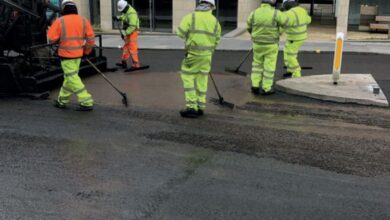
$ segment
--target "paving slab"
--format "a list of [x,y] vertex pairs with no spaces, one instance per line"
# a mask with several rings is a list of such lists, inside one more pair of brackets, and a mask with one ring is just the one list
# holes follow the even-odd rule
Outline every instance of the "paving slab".
[[[309,97],[326,101],[331,101],[343,103],[351,103],[384,107],[388,107],[389,104],[385,95],[371,74],[342,74],[338,85],[333,85],[332,75],[328,74],[324,75],[316,75],[299,78],[293,78],[281,80],[276,83],[276,89],[291,94]],[[379,94],[374,94],[374,88],[379,88],[380,90]]]

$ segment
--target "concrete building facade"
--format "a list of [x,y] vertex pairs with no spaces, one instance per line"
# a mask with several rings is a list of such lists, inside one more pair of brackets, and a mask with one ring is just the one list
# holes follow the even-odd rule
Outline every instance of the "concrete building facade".
[[[173,32],[177,27],[181,19],[187,14],[192,12],[196,5],[197,0],[126,0],[135,7],[139,14],[141,19],[142,30],[148,32]],[[337,27],[337,31],[347,33],[348,27],[357,23],[360,15],[359,12],[360,5],[379,5],[381,13],[385,15],[390,12],[390,5],[386,2],[389,0],[300,0],[300,4],[305,4],[309,12],[316,14],[320,16],[324,16],[324,5],[330,8],[328,15]],[[237,28],[244,29],[246,25],[246,21],[249,13],[260,5],[261,0],[216,0],[217,8],[215,13],[222,25],[225,34]],[[116,14],[116,4],[118,0],[75,0],[79,7],[80,12],[85,16],[90,18],[94,18],[96,23],[102,31],[111,31],[116,28],[112,20],[112,16]]]

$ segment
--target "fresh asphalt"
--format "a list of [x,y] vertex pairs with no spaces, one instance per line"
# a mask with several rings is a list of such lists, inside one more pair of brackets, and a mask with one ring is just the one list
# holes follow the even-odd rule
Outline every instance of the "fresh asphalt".
[[[343,53],[342,73],[371,73],[381,87],[388,98],[390,98],[390,82],[389,65],[390,55],[373,54],[363,53]],[[143,50],[140,54],[143,63],[152,65],[151,67],[147,72],[166,72],[179,71],[181,62],[184,56],[184,51],[180,50]],[[302,66],[313,67],[311,70],[303,70],[303,75],[328,74],[332,74],[333,62],[333,53],[327,52],[314,53],[304,52],[300,54],[299,59]],[[247,51],[236,52],[228,51],[220,51],[215,54],[213,61],[213,67],[212,71],[216,73],[225,73],[225,67],[237,67],[247,53]],[[113,64],[118,61],[119,55],[119,50],[109,49],[104,51],[109,59],[109,63]],[[281,79],[284,72],[282,60],[283,56],[281,52],[279,56],[276,74],[275,73],[276,80]],[[246,72],[250,73],[252,58],[251,55],[241,68]]]
[[[390,213],[390,116],[390,109],[328,103],[278,93],[272,97],[254,99],[232,111],[224,109],[210,111],[204,118],[197,120],[181,119],[173,109],[132,106],[127,109],[121,107],[99,104],[93,113],[74,112],[72,108],[61,110],[53,108],[50,101],[34,101],[23,99],[0,99],[0,219],[229,219],[390,219]],[[345,54],[344,72],[357,73],[372,73],[388,97],[390,90],[390,77],[386,74],[389,56],[358,54]],[[146,75],[177,71],[184,53],[180,51],[156,51],[146,50],[141,52],[143,62],[151,65]],[[325,74],[331,72],[332,54],[308,54],[304,53],[301,60],[303,65],[312,65],[314,69],[303,74]],[[214,73],[228,77],[223,71],[226,64],[235,65],[245,52],[218,52],[214,59]],[[111,66],[119,52],[115,50],[106,50]],[[150,92],[164,90],[156,85]],[[283,73],[280,62],[277,77]],[[244,65],[244,70],[250,70],[249,62]]]

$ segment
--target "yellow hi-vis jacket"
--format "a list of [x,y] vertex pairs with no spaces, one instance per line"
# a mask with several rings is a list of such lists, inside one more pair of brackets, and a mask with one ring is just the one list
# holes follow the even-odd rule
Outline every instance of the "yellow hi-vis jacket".
[[309,16],[307,11],[303,8],[299,6],[292,8],[284,13],[289,19],[289,23],[285,30],[286,36],[287,36],[287,40],[297,41],[298,40],[306,40],[307,38],[307,27],[311,22],[311,17]]
[[129,5],[129,8],[126,13],[123,13],[119,18],[119,20],[123,23],[122,26],[123,26],[125,30],[125,34],[128,35],[132,34],[135,31],[139,30],[140,26],[140,23],[138,15],[134,8]]
[[220,41],[221,33],[221,27],[217,19],[213,15],[211,10],[207,11],[197,11],[184,17],[176,31],[177,36],[185,40],[185,46],[188,53],[196,55],[212,55],[214,51],[218,45]]
[[288,25],[289,20],[285,14],[278,10],[277,10],[269,4],[263,3],[260,7],[251,13],[247,21],[247,29],[250,34],[251,32],[252,39],[254,43],[261,44],[274,44],[279,43],[280,35],[282,32],[281,28]]

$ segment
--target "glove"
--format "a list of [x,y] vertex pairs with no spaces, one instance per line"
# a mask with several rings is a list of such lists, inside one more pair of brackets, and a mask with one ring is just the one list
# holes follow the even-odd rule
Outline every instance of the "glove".
[[91,57],[92,54],[92,50],[90,49],[88,50],[84,49],[83,54],[84,57],[87,58]]
[[125,23],[125,25],[124,23],[122,29],[125,30],[127,30],[129,27],[129,25]]
[[112,17],[114,21],[120,21],[119,17],[118,16],[114,16]]

